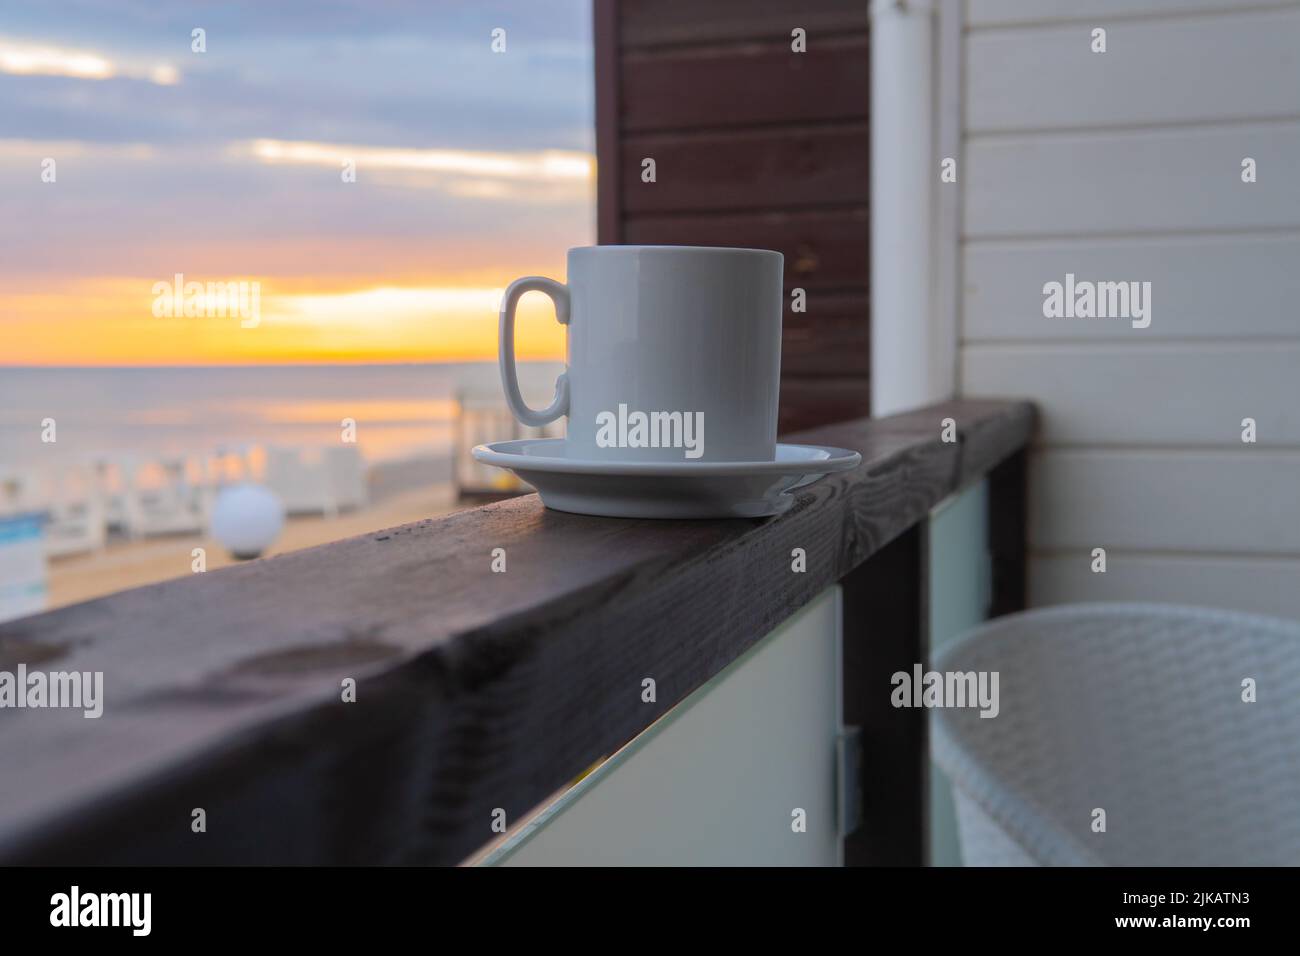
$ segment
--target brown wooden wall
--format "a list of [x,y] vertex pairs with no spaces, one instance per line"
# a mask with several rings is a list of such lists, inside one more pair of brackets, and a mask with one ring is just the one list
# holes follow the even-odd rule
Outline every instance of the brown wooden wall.
[[[781,432],[868,414],[869,329],[868,314],[869,75],[867,2],[854,0],[594,0],[598,182],[598,238],[600,243],[725,245],[774,249],[785,254],[786,289],[783,348]],[[791,31],[800,26],[807,32],[807,52],[792,52]],[[655,158],[657,182],[641,182],[641,163],[646,156]],[[806,313],[792,313],[790,289],[806,289]]]

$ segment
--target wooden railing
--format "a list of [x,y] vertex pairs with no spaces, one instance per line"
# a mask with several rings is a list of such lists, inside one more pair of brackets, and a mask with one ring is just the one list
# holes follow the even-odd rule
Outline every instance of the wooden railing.
[[[860,450],[862,466],[799,490],[792,510],[767,520],[669,521],[603,519],[547,511],[534,495],[132,591],[0,625],[0,667],[104,673],[103,718],[68,710],[0,711],[0,863],[458,863],[493,837],[487,822],[496,807],[515,820],[641,732],[832,583],[844,583],[844,718],[859,726],[880,780],[867,798],[861,826],[844,844],[847,863],[921,862],[926,759],[923,718],[888,706],[888,675],[925,659],[923,544],[918,530],[935,504],[981,477],[989,477],[995,612],[1023,604],[1024,455],[1035,415],[1025,402],[964,400],[889,418],[828,426],[793,438]],[[657,702],[642,702],[641,681],[649,673],[657,681]],[[791,573],[794,548],[806,550],[806,572]],[[504,549],[505,572],[493,572],[494,549]],[[944,419],[955,421],[956,441],[944,441]],[[355,680],[355,701],[344,700],[346,680]],[[200,808],[207,833],[195,833]]]

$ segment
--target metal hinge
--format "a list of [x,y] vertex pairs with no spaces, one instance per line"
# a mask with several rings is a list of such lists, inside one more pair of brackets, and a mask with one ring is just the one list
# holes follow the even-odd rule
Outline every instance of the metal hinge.
[[862,763],[861,729],[855,725],[841,728],[835,742],[836,768],[836,810],[838,833],[841,838],[846,838],[859,827],[862,817],[863,794],[861,769]]

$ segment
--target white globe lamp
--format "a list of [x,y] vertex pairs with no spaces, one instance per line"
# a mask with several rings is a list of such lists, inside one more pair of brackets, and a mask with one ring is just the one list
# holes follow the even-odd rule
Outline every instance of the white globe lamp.
[[266,487],[251,483],[243,483],[222,489],[214,503],[210,525],[212,535],[239,561],[258,557],[274,542],[284,524],[284,508],[279,498]]

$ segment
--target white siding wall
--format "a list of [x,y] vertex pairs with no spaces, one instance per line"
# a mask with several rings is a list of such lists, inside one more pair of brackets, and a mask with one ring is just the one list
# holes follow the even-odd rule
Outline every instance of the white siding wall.
[[[964,76],[959,389],[965,395],[1025,395],[1038,401],[1044,421],[1031,474],[1031,601],[1036,604],[1099,599],[1147,599],[1220,605],[1300,617],[1300,4],[1217,0],[968,0],[963,48]],[[1042,285],[1069,272],[1081,279],[1151,281],[1152,326],[1137,330],[1121,319],[1044,319]],[[1249,416],[1258,422],[1258,443],[1242,444],[1241,421]],[[1241,182],[1241,160],[1249,156],[1258,162],[1258,182]],[[1107,549],[1108,572],[1091,573],[1091,549]],[[1107,53],[1090,52],[1092,28],[1107,29]]]

